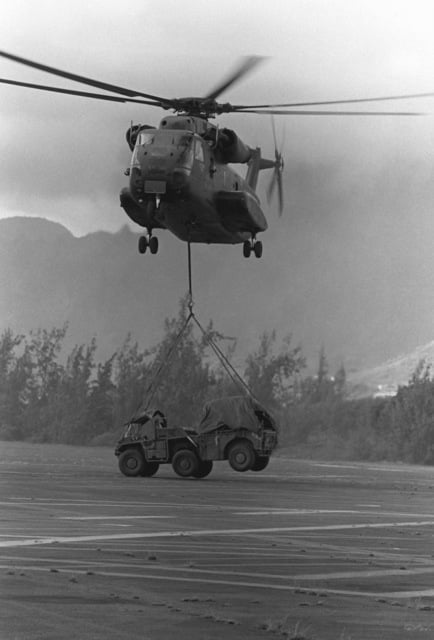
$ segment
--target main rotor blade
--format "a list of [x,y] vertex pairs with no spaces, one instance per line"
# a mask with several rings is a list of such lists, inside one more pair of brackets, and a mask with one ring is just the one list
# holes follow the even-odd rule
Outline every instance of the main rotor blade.
[[113,96],[88,92],[78,91],[43,85],[22,82],[0,78],[0,83],[46,91],[91,98],[108,101],[124,103],[130,102],[150,105],[155,106],[161,106],[161,103],[144,100],[129,98],[123,98],[119,96]]
[[373,102],[412,99],[416,99],[430,97],[434,97],[434,92],[427,92],[429,93],[407,94],[396,96],[388,96],[368,98],[350,99],[326,101],[289,103],[253,105],[233,105],[234,110],[239,111],[239,110],[250,109],[275,108],[284,107],[290,108],[295,107],[317,106],[328,105],[349,104]]
[[211,92],[207,95],[205,99],[215,99],[228,88],[240,79],[261,62],[264,58],[260,56],[249,56],[244,59],[240,66],[239,66],[219,85]]
[[385,116],[418,116],[425,115],[424,113],[416,112],[381,112],[337,111],[329,111],[295,110],[286,111],[278,110],[267,110],[245,109],[241,111],[235,110],[230,112],[241,113],[269,114],[280,115],[293,115],[328,116]]
[[171,106],[171,100],[137,91],[106,83],[68,72],[49,66],[38,63],[25,58],[19,57],[4,51],[0,51],[0,56],[33,68],[74,81],[78,82],[123,95],[131,97],[139,96],[147,98],[166,105]]

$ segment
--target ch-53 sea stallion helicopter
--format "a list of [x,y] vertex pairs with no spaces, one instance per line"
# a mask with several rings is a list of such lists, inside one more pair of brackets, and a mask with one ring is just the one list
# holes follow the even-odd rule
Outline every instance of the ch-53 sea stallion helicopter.
[[[285,115],[334,116],[419,115],[413,112],[331,111],[310,110],[312,106],[360,103],[434,96],[430,93],[355,99],[276,104],[237,105],[216,102],[218,97],[257,65],[263,58],[255,56],[246,57],[229,76],[204,97],[167,98],[98,81],[0,51],[0,56],[39,70],[117,94],[112,95],[79,91],[0,78],[1,83],[107,101],[140,103],[174,111],[175,115],[166,115],[157,127],[137,124],[129,127],[125,136],[132,152],[131,167],[125,172],[129,177],[129,187],[125,187],[120,194],[121,206],[133,221],[146,229],[147,233],[139,238],[139,251],[144,254],[148,247],[154,255],[158,250],[158,238],[152,234],[155,229],[167,229],[180,239],[189,243],[243,244],[243,256],[248,257],[253,253],[259,258],[262,254],[262,242],[257,239],[257,234],[266,230],[268,226],[256,192],[259,170],[275,169],[266,195],[271,196],[277,185],[280,214],[283,207],[282,171],[284,162],[277,146],[274,127],[275,160],[262,158],[260,148],[253,149],[243,142],[233,130],[210,123],[210,119],[223,114],[246,113]],[[241,177],[229,165],[239,163],[248,165],[245,178]]]

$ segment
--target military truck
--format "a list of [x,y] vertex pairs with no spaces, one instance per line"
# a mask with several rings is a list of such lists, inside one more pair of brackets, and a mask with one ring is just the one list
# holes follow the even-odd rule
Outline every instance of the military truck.
[[146,411],[133,418],[127,425],[123,434],[117,443],[115,451],[121,472],[127,476],[152,476],[158,471],[160,464],[171,464],[175,472],[182,477],[205,478],[211,471],[215,460],[228,460],[231,467],[238,472],[253,471],[261,471],[267,466],[271,454],[276,447],[278,430],[276,422],[267,410],[249,396],[233,396],[218,399],[205,405],[202,417],[196,429],[191,429],[168,425],[162,411]]

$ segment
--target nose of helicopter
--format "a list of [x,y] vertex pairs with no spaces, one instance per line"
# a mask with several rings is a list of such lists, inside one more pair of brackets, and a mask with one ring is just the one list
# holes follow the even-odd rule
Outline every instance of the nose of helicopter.
[[172,151],[166,149],[160,153],[156,150],[151,152],[144,152],[138,159],[140,164],[132,171],[130,180],[133,193],[156,193],[163,194],[173,190],[178,190],[185,186],[191,170],[191,168],[184,163],[180,162],[179,153]]
[[187,186],[188,179],[193,165],[194,153],[194,137],[192,133],[181,130],[145,130],[138,135],[132,158],[130,180],[130,187],[132,195],[139,201],[148,194],[168,194],[179,191]]

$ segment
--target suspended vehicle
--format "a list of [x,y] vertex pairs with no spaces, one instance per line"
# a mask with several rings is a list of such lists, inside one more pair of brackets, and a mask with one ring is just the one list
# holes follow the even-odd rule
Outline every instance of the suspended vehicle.
[[[269,199],[277,187],[279,213],[283,210],[282,155],[277,146],[274,125],[273,131],[275,150],[274,159],[263,158],[259,147],[253,148],[241,140],[234,130],[211,123],[209,119],[226,114],[267,114],[293,116],[417,115],[409,112],[311,110],[313,106],[349,104],[432,96],[431,93],[331,101],[244,105],[218,102],[217,98],[254,68],[262,59],[256,56],[248,57],[213,90],[202,97],[167,98],[95,80],[32,61],[0,50],[0,56],[36,69],[116,94],[93,93],[1,78],[1,83],[45,91],[109,101],[149,105],[173,111],[176,115],[166,115],[157,126],[137,124],[128,127],[126,138],[132,153],[131,165],[126,171],[130,184],[120,192],[120,203],[129,218],[147,231],[139,240],[139,252],[157,254],[159,243],[153,231],[166,229],[182,240],[191,243],[226,244],[242,244],[244,257],[262,256],[262,243],[256,236],[265,231],[268,225],[256,191],[259,172],[266,169],[274,169],[267,193]],[[242,177],[232,168],[232,164],[247,165],[246,177]]]
[[126,427],[115,448],[115,454],[118,458],[120,471],[125,475],[131,477],[143,476],[148,477],[152,476],[158,471],[160,464],[171,464],[175,473],[182,477],[203,478],[210,474],[215,460],[228,460],[231,467],[238,472],[253,471],[261,471],[267,467],[270,456],[277,445],[278,431],[277,424],[270,414],[259,402],[248,396],[232,396],[221,398],[208,403],[204,406],[203,414],[196,429],[188,429],[168,425],[162,412],[149,410],[140,413],[133,417]]

